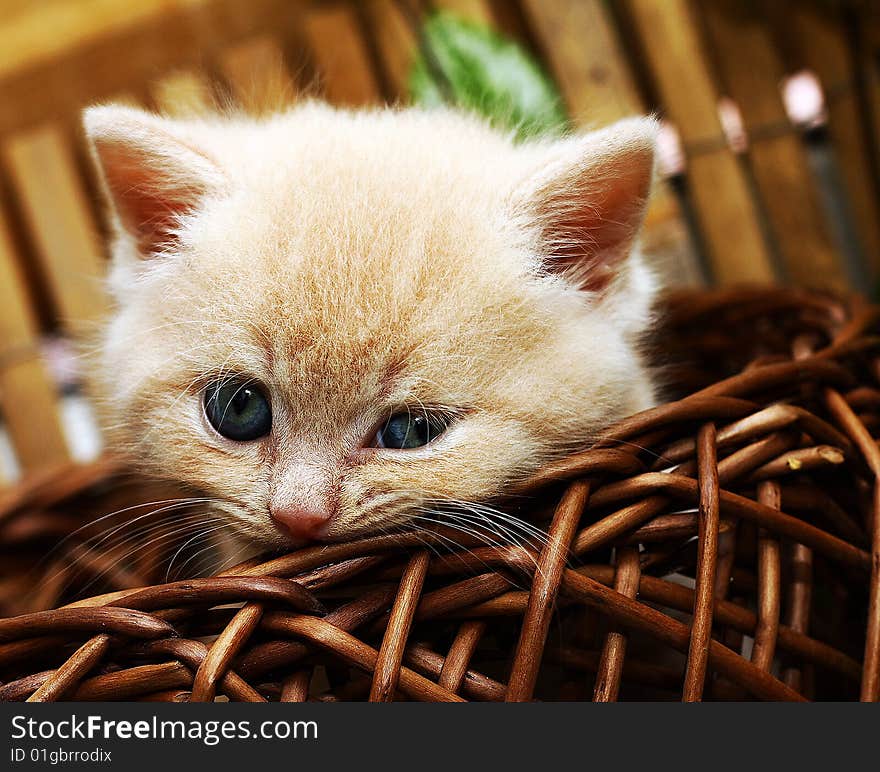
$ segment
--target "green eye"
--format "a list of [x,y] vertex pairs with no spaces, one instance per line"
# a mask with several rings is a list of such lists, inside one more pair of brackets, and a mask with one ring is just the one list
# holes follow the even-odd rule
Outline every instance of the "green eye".
[[410,449],[425,446],[441,435],[448,426],[449,418],[445,415],[433,414],[428,412],[416,414],[408,412],[402,412],[391,415],[382,428],[377,432],[375,442],[377,447],[393,449]]
[[205,413],[210,423],[219,434],[232,440],[243,442],[255,440],[269,433],[272,421],[271,409],[267,399],[261,390],[250,381],[238,379],[228,379],[211,383],[206,389],[204,395]]

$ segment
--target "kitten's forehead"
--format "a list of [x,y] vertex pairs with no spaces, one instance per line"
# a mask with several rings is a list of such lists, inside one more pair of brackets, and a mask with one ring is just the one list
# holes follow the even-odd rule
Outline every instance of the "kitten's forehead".
[[248,320],[241,333],[253,339],[255,328],[276,376],[300,391],[322,389],[351,394],[392,387],[394,379],[448,372],[455,363],[509,332],[505,327],[522,325],[529,292],[526,256],[517,249],[490,196],[475,193],[472,180],[460,180],[455,190],[407,167],[393,166],[383,178],[352,162],[343,179],[333,172],[300,185],[294,176],[285,184],[245,189],[207,214],[190,237],[189,280],[203,307],[231,319]]
[[[263,321],[264,339],[275,375],[300,388],[376,396],[376,392],[390,393],[418,377],[431,377],[461,364],[456,359],[472,358],[474,348],[483,347],[505,331],[504,317],[516,310],[522,314],[522,287],[509,279],[516,273],[508,269],[508,280],[492,278],[493,271],[479,264],[482,252],[501,249],[488,232],[478,241],[464,231],[454,232],[445,224],[426,229],[426,222],[409,222],[391,213],[358,221],[342,218],[335,222],[331,233],[302,226],[302,233],[262,255],[248,281],[252,290],[239,299],[239,312],[257,313]],[[246,297],[259,297],[256,305]],[[372,220],[373,228],[362,227]]]

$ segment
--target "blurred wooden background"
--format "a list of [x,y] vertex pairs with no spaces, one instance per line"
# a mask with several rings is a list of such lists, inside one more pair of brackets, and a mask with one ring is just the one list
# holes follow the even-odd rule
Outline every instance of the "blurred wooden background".
[[[96,454],[101,440],[86,430],[88,409],[66,343],[98,321],[104,306],[101,284],[105,261],[102,215],[79,129],[80,108],[96,101],[125,100],[151,107],[184,110],[217,99],[257,104],[281,85],[292,96],[319,93],[334,103],[354,106],[407,100],[407,74],[417,48],[419,19],[434,7],[495,27],[535,55],[557,83],[575,126],[599,125],[633,113],[655,110],[665,119],[664,182],[659,185],[650,210],[645,241],[673,283],[726,283],[778,280],[805,286],[873,292],[880,274],[880,15],[872,3],[696,0],[368,0],[362,2],[282,0],[3,0],[0,10],[0,419],[0,479]],[[793,113],[798,87],[815,108]]]

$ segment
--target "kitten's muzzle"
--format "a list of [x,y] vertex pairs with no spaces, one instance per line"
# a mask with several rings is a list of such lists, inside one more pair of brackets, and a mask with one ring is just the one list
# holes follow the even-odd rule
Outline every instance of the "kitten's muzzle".
[[326,535],[332,514],[328,511],[319,510],[291,506],[270,509],[272,519],[280,531],[299,544],[322,540]]

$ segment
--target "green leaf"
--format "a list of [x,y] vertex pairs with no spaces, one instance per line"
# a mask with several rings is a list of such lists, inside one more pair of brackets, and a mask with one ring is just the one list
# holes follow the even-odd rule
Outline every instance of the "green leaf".
[[446,12],[432,14],[425,22],[422,31],[425,51],[418,57],[410,74],[410,88],[414,104],[431,107],[450,103],[485,116],[496,126],[515,131],[518,139],[544,134],[558,134],[568,128],[568,120],[562,107],[562,100],[555,86],[532,57],[516,44],[490,29],[458,18]]

